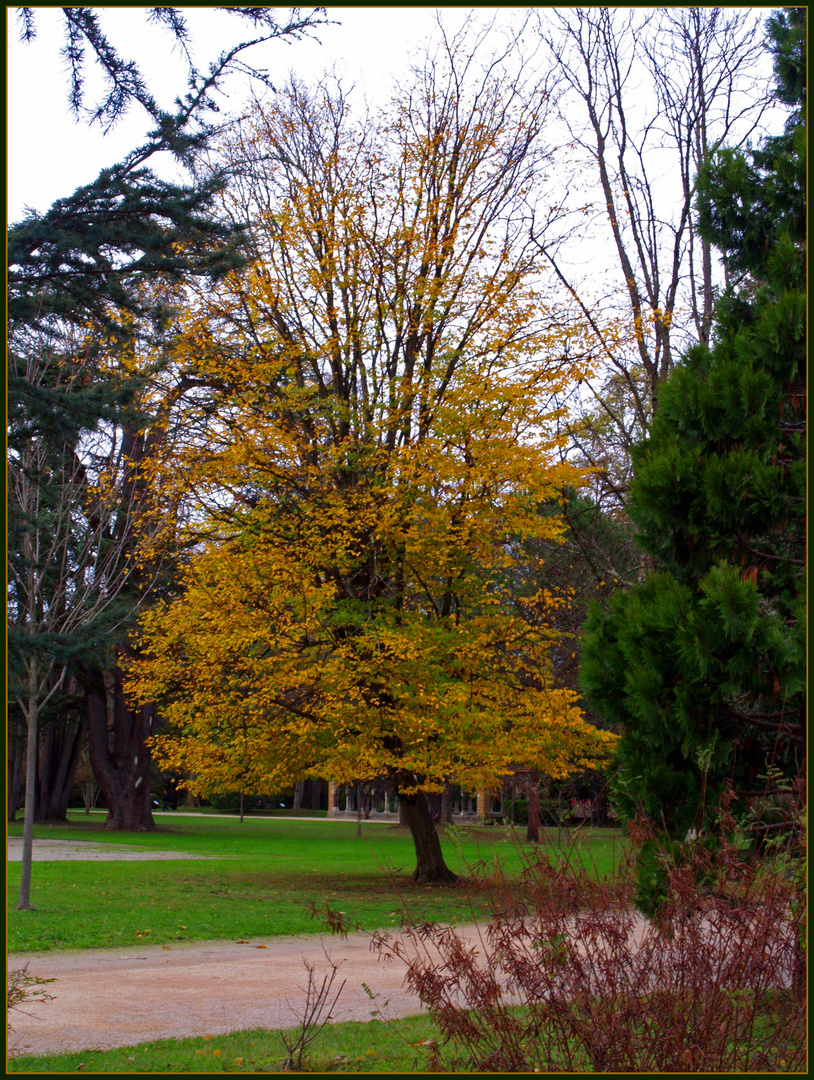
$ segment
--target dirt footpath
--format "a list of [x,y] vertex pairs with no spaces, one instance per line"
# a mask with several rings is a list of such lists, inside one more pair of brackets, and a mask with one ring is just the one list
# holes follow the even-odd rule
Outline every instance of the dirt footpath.
[[[135,848],[124,845],[87,842],[44,839],[35,839],[32,848],[32,861],[92,861],[198,859],[207,857],[179,852],[165,852]],[[22,837],[8,837],[7,842],[7,861],[22,862]]]
[[[8,955],[8,971],[28,965],[29,975],[57,980],[43,989],[53,995],[53,1000],[25,1006],[11,1014],[10,1051],[42,1055],[61,1051],[115,1048],[163,1038],[218,1034],[257,1027],[282,1028],[296,1026],[308,979],[304,959],[313,965],[319,985],[331,968],[325,953],[342,965],[333,986],[347,980],[332,1017],[336,1020],[370,1021],[372,1011],[387,1003],[386,1016],[403,1017],[422,1011],[420,1002],[403,989],[404,966],[380,961],[363,933],[347,938],[310,936],[254,939],[244,942],[177,943],[172,945]],[[37,839],[33,849],[33,860],[90,859],[174,859],[190,857],[168,852],[144,851],[119,845]],[[18,838],[8,838],[8,860],[19,861],[23,842]],[[367,983],[378,998],[372,1002],[361,984]]]
[[[53,1001],[26,1006],[26,1014],[16,1009],[11,1017],[14,1030],[8,1045],[14,1051],[39,1055],[64,1051],[115,1048],[163,1038],[218,1034],[257,1027],[278,1028],[296,1026],[295,1012],[304,1000],[307,978],[303,957],[314,965],[319,982],[330,969],[324,950],[341,965],[334,987],[347,980],[333,1015],[334,1020],[370,1021],[372,1011],[388,1001],[386,1016],[401,1017],[421,1012],[420,1001],[403,990],[404,965],[380,962],[370,949],[367,935],[356,934],[347,939],[310,937],[254,939],[245,944],[221,941],[123,949],[15,955],[8,957],[9,971],[27,964],[30,975],[58,980],[43,989],[55,995]],[[362,986],[363,981],[380,997],[372,1003]]]

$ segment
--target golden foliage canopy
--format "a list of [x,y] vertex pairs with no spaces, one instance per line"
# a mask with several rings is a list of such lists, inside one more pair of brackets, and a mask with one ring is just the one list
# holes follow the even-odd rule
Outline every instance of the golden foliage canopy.
[[559,459],[555,396],[585,372],[570,357],[586,355],[580,325],[562,325],[546,301],[537,240],[552,218],[539,182],[549,156],[544,144],[548,99],[545,87],[521,94],[519,82],[445,43],[447,51],[417,72],[414,87],[381,116],[358,123],[339,87],[294,85],[254,113],[222,148],[234,172],[224,210],[249,223],[250,267],[189,304],[180,321],[173,360],[195,386],[180,441],[166,459],[162,483],[184,490],[197,549],[178,598],[154,609],[141,624],[140,660],[130,672],[131,693],[143,700],[158,698],[169,726],[153,743],[162,763],[196,775],[201,789],[273,790],[309,773],[341,781],[387,774],[401,790],[454,780],[469,788],[494,782],[515,764],[533,764],[556,776],[598,761],[613,739],[584,722],[572,691],[556,688],[547,658],[552,636],[544,615],[555,601],[544,594],[522,602],[511,587],[522,537],[557,535],[561,522],[539,510],[580,477]]

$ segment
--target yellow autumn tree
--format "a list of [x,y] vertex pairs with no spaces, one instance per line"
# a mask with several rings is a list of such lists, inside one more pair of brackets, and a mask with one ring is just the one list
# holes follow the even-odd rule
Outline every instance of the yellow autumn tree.
[[558,414],[550,404],[588,363],[579,325],[562,325],[546,297],[538,238],[557,218],[546,202],[548,93],[492,63],[479,67],[471,40],[446,41],[415,75],[414,85],[377,118],[356,119],[339,85],[324,83],[311,91],[296,83],[254,112],[222,149],[234,174],[224,210],[248,224],[252,260],[247,270],[190,303],[179,326],[174,361],[198,387],[184,426],[185,440],[166,461],[163,483],[186,491],[190,533],[198,543],[179,597],[151,611],[141,624],[140,661],[131,669],[130,692],[139,700],[158,700],[167,726],[153,743],[159,761],[196,776],[202,789],[270,790],[310,774],[344,782],[387,775],[396,790],[415,843],[419,881],[450,880],[424,793],[451,779],[469,789],[498,782],[516,764],[529,764],[558,777],[601,760],[612,739],[584,722],[572,691],[556,688],[548,656],[553,637],[540,613],[556,601],[542,594],[522,603],[510,586],[524,537],[556,537],[561,522],[539,509],[580,476],[558,460]]

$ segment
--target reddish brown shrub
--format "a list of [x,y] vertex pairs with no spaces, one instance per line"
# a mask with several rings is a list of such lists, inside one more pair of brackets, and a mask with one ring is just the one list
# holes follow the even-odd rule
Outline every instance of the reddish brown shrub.
[[[792,1072],[805,1070],[804,885],[794,838],[783,852],[758,859],[730,840],[724,828],[713,846],[694,840],[664,849],[665,879],[664,900],[655,919],[648,921],[634,909],[635,874],[631,858],[612,879],[601,882],[544,853],[528,862],[521,882],[509,883],[497,872],[491,881],[492,914],[475,939],[449,926],[407,921],[399,937],[375,935],[374,946],[383,956],[405,962],[407,982],[438,1024],[444,1039],[432,1052],[431,1070],[500,1072],[605,1071],[618,1072]],[[655,837],[641,822],[635,831],[638,844]]]

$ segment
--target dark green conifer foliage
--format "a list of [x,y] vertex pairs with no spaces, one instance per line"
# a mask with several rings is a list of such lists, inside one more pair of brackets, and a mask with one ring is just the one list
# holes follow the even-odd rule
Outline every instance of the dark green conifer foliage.
[[778,795],[776,776],[797,777],[805,766],[805,473],[806,469],[805,148],[805,10],[791,9],[772,17],[767,26],[781,101],[794,107],[784,133],[751,153],[719,152],[699,181],[699,224],[723,253],[730,284],[718,303],[712,348],[694,347],[664,386],[650,437],[636,449],[628,511],[654,567],[642,584],[615,594],[606,612],[594,607],[584,629],[581,686],[592,708],[617,724],[622,735],[615,795],[628,816],[641,809],[676,835],[709,819],[724,781],[732,779],[743,813],[752,812],[755,840],[767,834],[751,800],[762,791]]
[[[132,579],[153,577],[153,567],[130,572],[126,562],[143,484],[139,470],[149,450],[151,416],[144,415],[137,392],[145,374],[116,362],[141,337],[161,338],[172,316],[163,284],[182,281],[190,274],[216,276],[240,265],[241,229],[217,219],[212,210],[224,177],[215,174],[187,185],[163,182],[145,165],[155,153],[166,152],[191,167],[216,130],[208,118],[218,111],[216,97],[229,73],[237,69],[270,86],[267,73],[245,61],[246,50],[275,38],[301,38],[326,19],[320,9],[303,16],[294,8],[283,23],[272,8],[225,9],[251,28],[247,39],[223,51],[204,71],[198,69],[189,53],[186,18],[177,8],[149,8],[149,18],[168,29],[187,61],[187,91],[168,111],[157,105],[136,63],[119,54],[104,34],[96,8],[63,8],[66,62],[72,110],[107,130],[134,104],[144,109],[153,128],[127,158],[41,215],[32,212],[10,228],[8,239],[8,390],[9,516],[8,602],[12,728],[23,719],[27,732],[26,806],[20,907],[28,907],[38,729],[72,685],[104,702],[111,697],[102,680],[115,683],[116,711],[110,719],[98,707],[95,767],[109,775],[106,791],[111,827],[150,827],[148,718],[131,716],[119,692],[117,645],[142,593]],[[95,479],[114,460],[118,484],[102,518],[90,509]],[[84,79],[87,60],[98,65],[106,82],[100,98],[87,108]],[[10,788],[19,789],[21,741],[13,729],[9,741],[16,763],[9,766]],[[36,8],[17,9],[24,41],[36,35]],[[126,787],[131,797],[125,814],[114,805]],[[108,748],[108,728],[113,728],[114,748]]]
[[[79,503],[85,480],[93,482],[92,463],[77,456],[81,441],[104,423],[133,431],[145,426],[148,418],[136,415],[133,401],[141,378],[124,374],[110,360],[139,334],[160,335],[172,312],[154,299],[158,291],[140,288],[142,281],[179,280],[190,274],[216,275],[239,265],[240,229],[216,221],[211,210],[220,180],[186,187],[158,180],[145,168],[104,170],[97,180],[58,202],[44,216],[31,215],[8,231],[8,445],[14,470],[29,469],[28,481],[37,489],[38,522],[20,520],[21,503],[12,495],[9,505],[10,552],[12,560],[21,558],[20,534],[32,526],[49,531],[49,514],[56,528],[86,531],[94,526],[78,513],[67,517],[63,503],[66,477],[70,477],[72,498]],[[35,644],[30,632],[11,625],[12,651]],[[89,632],[95,638],[114,613],[108,608],[96,632],[88,625],[74,635],[73,653]],[[48,647],[57,647],[58,638],[48,633]],[[38,453],[33,458],[24,451],[36,443]],[[37,648],[45,648],[46,640],[37,634]],[[24,461],[36,461],[35,472]]]
[[[242,53],[257,43],[279,37],[302,38],[325,19],[319,8],[303,17],[295,8],[282,24],[271,9],[229,9],[236,18],[251,25],[251,37],[223,52],[205,71],[197,69],[186,47],[190,35],[183,13],[173,8],[149,8],[149,19],[165,26],[188,60],[188,91],[171,112],[159,108],[136,64],[120,55],[103,32],[96,9],[62,8],[72,109],[109,129],[134,103],[144,109],[155,126],[144,145],[42,214],[30,213],[8,230],[8,325],[7,444],[14,470],[28,470],[28,479],[37,491],[38,521],[27,520],[12,492],[9,509],[12,609],[25,528],[66,528],[77,532],[77,548],[94,523],[64,516],[65,476],[70,478],[71,497],[80,500],[85,468],[75,455],[81,439],[107,423],[135,431],[150,419],[133,413],[138,378],[124,377],[110,362],[111,352],[131,344],[134,334],[161,334],[172,312],[155,299],[156,291],[141,285],[159,280],[182,281],[187,274],[218,276],[241,265],[242,228],[214,216],[214,202],[226,179],[216,173],[188,185],[161,181],[144,163],[163,150],[186,164],[205,149],[214,129],[205,117],[217,110],[215,96],[228,72],[238,66],[267,83],[267,74],[242,62]],[[33,648],[74,656],[104,635],[111,622],[122,621],[111,604],[100,619],[67,637],[49,632],[32,635],[23,620],[10,619],[12,655]],[[85,102],[85,71],[89,57],[104,71],[105,91],[89,110]],[[36,37],[35,9],[22,8],[17,10],[23,41]],[[23,464],[23,450],[37,441],[36,472]]]
[[[198,67],[191,53],[192,39],[183,9],[167,7],[145,8],[148,21],[165,29],[187,65],[187,93],[176,101],[174,114],[162,109],[153,96],[137,62],[122,55],[104,33],[99,9],[83,7],[62,7],[64,42],[61,52],[69,82],[69,104],[75,116],[84,114],[91,123],[99,123],[107,133],[134,103],[141,107],[159,127],[150,140],[170,137],[173,144],[165,147],[176,153],[179,147],[178,137],[193,118],[206,138],[213,129],[202,120],[203,113],[218,112],[216,95],[227,72],[239,70],[273,90],[268,73],[245,59],[244,54],[255,46],[274,39],[298,40],[310,36],[316,28],[329,23],[324,8],[315,8],[304,16],[297,7],[290,9],[286,20],[279,21],[280,9],[265,7],[230,7],[218,9],[244,25],[248,24],[250,37],[227,48],[204,71]],[[31,42],[37,35],[36,8],[16,8],[21,41]],[[86,105],[86,72],[88,57],[102,76],[104,89],[95,104]]]

